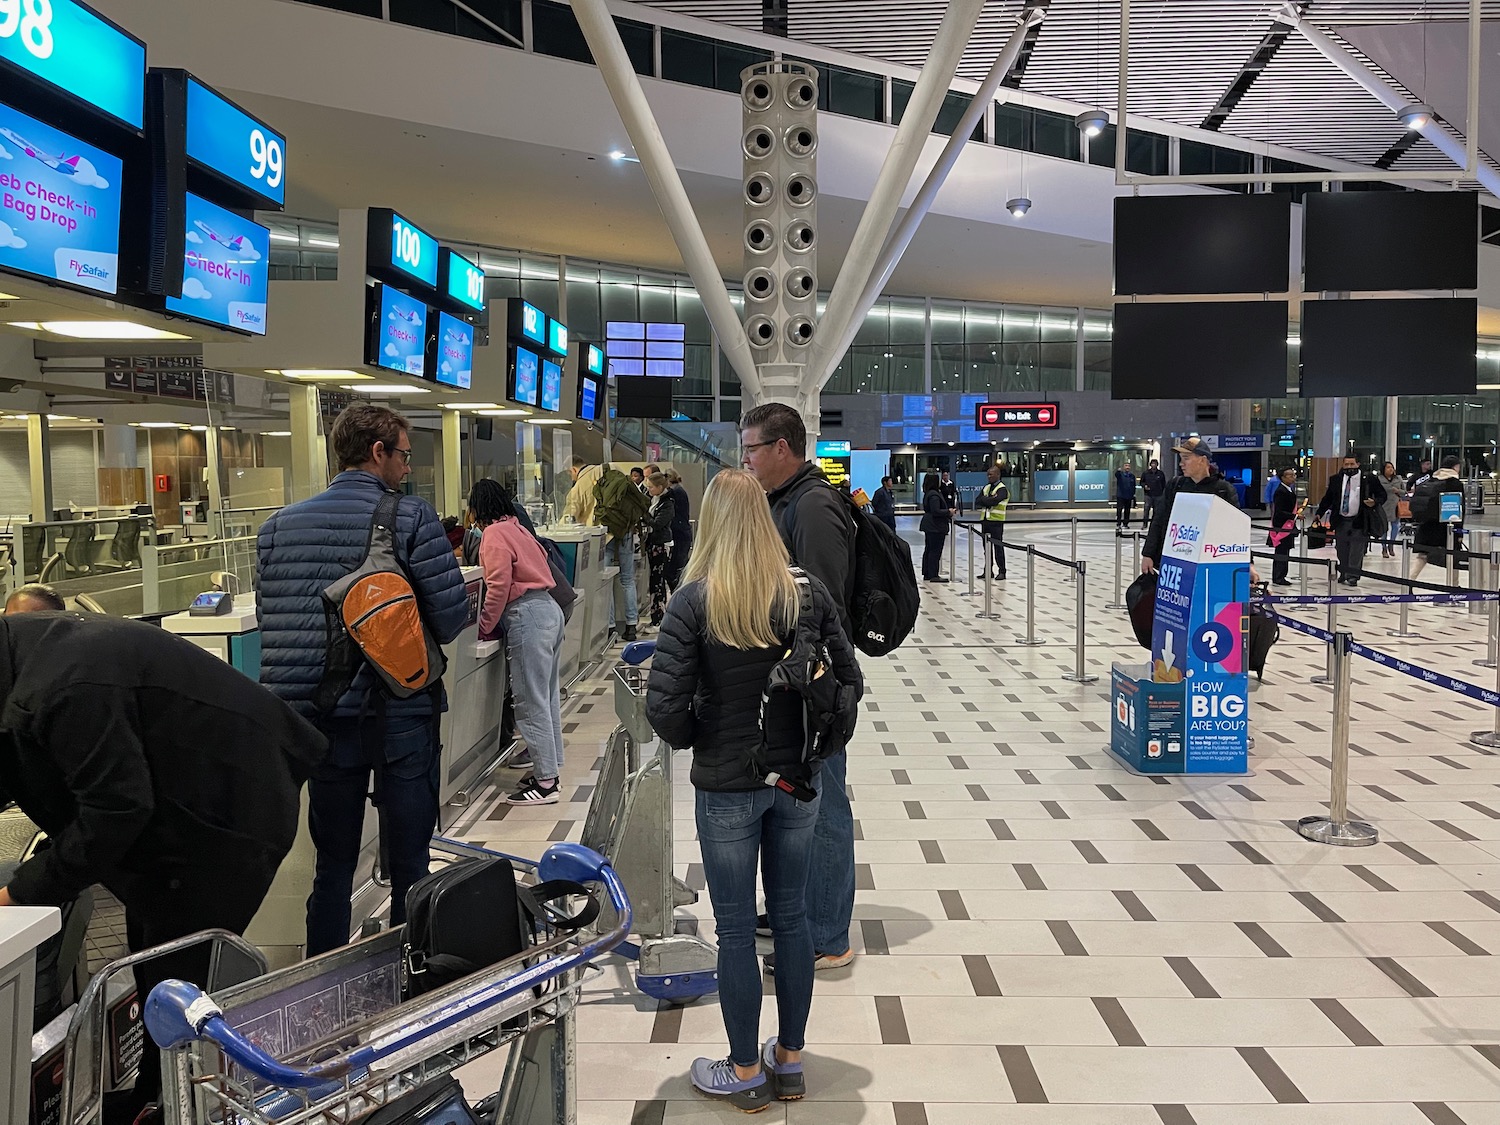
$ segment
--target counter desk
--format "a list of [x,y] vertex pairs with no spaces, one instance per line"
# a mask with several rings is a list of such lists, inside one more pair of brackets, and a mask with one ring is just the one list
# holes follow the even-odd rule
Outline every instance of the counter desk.
[[0,1119],[9,1122],[25,1122],[29,1116],[32,1030],[34,1010],[35,961],[37,947],[60,931],[62,914],[56,907],[0,907]]
[[613,576],[618,571],[604,566],[605,531],[599,527],[575,524],[562,524],[537,529],[539,534],[556,542],[563,556],[567,577],[580,597],[566,626],[560,680],[565,685],[570,684],[597,659],[605,647]]

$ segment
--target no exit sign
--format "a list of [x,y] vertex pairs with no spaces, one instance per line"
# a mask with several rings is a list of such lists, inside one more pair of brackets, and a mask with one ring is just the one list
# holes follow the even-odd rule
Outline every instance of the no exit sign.
[[1058,429],[1060,420],[1058,405],[1051,403],[1015,404],[1002,403],[981,403],[976,408],[975,428],[982,430],[1017,429]]

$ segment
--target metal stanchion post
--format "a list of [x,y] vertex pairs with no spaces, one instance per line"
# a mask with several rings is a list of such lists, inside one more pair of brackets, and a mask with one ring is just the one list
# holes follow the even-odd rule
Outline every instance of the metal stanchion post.
[[[1115,610],[1125,608],[1122,599],[1122,544],[1125,538],[1117,533],[1115,540],[1114,575],[1114,593],[1113,600],[1105,608]],[[1133,541],[1136,533],[1131,532],[1129,538]]]
[[[1401,578],[1407,583],[1404,587],[1404,593],[1409,595],[1413,592],[1413,588],[1410,584],[1410,573],[1412,546],[1409,540],[1403,539],[1401,545],[1402,556],[1401,567]],[[1399,638],[1415,638],[1419,635],[1409,630],[1409,603],[1401,602],[1399,609],[1399,625],[1398,630],[1388,631],[1388,635]]]
[[[1492,727],[1488,730],[1471,732],[1469,740],[1472,744],[1482,747],[1494,749],[1500,748],[1500,705],[1491,704],[1494,717]],[[1500,662],[1497,662],[1497,668],[1495,692],[1496,696],[1500,698]]]
[[975,581],[974,568],[974,553],[973,548],[974,528],[971,524],[964,526],[968,533],[967,540],[968,591],[966,596],[973,597],[975,593],[974,585]]
[[1319,815],[1300,818],[1297,831],[1307,839],[1322,843],[1343,846],[1369,846],[1378,842],[1378,832],[1372,825],[1349,820],[1347,806],[1350,693],[1351,634],[1335,632],[1329,646],[1335,673],[1333,680],[1334,690],[1332,734],[1330,807],[1328,816]]
[[[1333,646],[1329,644],[1324,675],[1311,677],[1310,683],[1336,685],[1336,665]],[[1329,601],[1327,608],[1327,629],[1330,634],[1337,634],[1337,602]],[[1335,597],[1336,575],[1336,562],[1328,559],[1328,593],[1330,597]]]
[[1308,536],[1309,528],[1300,528],[1298,534],[1301,550],[1299,570],[1300,574],[1300,596],[1306,597],[1308,593]]
[[1075,670],[1063,674],[1064,679],[1082,684],[1094,682],[1099,678],[1086,672],[1086,562],[1077,561],[1075,573],[1077,583],[1076,587],[1075,634]]
[[[1070,557],[1074,562],[1078,562],[1078,529],[1079,521],[1077,515],[1071,518],[1071,552]],[[1071,574],[1071,578],[1076,582],[1078,578],[1078,573],[1075,569]]]
[[[1469,588],[1476,591],[1489,591],[1492,587],[1490,568],[1490,561],[1493,533],[1486,530],[1474,530],[1469,548],[1476,555],[1483,556],[1470,559]],[[1468,604],[1470,616],[1489,616],[1489,603],[1475,601]]]
[[1462,530],[1455,527],[1445,529],[1446,536],[1450,547],[1446,552],[1446,583],[1450,588],[1456,585],[1458,551],[1462,549]]
[[1035,638],[1035,583],[1036,573],[1034,547],[1028,543],[1025,548],[1027,555],[1026,637],[1017,639],[1019,644],[1027,646],[1037,646],[1042,643]]
[[948,538],[948,565],[949,581],[953,582],[956,576],[956,539],[958,526],[957,522],[951,522]]

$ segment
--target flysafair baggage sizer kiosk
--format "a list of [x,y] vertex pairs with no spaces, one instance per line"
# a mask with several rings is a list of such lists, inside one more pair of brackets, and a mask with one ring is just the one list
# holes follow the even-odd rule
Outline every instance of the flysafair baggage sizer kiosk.
[[1190,494],[1176,497],[1161,555],[1150,666],[1114,664],[1112,678],[1111,752],[1131,769],[1144,774],[1245,774],[1247,770],[1248,720],[1247,610],[1250,578],[1250,517],[1215,496]]

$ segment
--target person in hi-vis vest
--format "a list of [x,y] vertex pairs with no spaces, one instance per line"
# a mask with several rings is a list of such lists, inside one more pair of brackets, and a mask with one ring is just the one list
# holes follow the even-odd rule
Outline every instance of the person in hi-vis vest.
[[985,539],[990,549],[995,577],[1001,580],[1006,579],[1006,559],[1003,539],[1007,507],[1010,497],[1008,488],[1001,479],[1001,467],[997,462],[989,466],[987,472],[987,483],[976,495],[975,503],[984,513],[982,523]]

